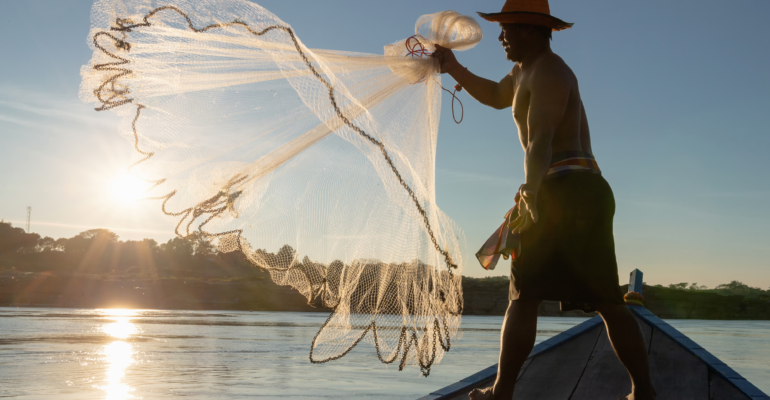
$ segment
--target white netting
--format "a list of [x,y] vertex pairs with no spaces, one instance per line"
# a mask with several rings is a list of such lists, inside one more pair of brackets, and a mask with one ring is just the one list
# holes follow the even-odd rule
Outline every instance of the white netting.
[[[409,56],[405,39],[385,47],[385,56],[306,48],[288,25],[262,7],[245,1],[171,0],[167,2],[103,0],[93,6],[89,44],[94,51],[92,60],[82,68],[81,100],[97,104],[97,111],[112,109],[126,117],[120,131],[133,142],[137,153],[131,172],[149,183],[149,197],[161,200],[163,213],[179,218],[178,235],[201,231],[223,251],[241,250],[253,264],[269,271],[276,283],[296,288],[311,301],[320,301],[334,310],[312,343],[310,361],[324,362],[341,357],[361,341],[373,343],[382,362],[419,365],[425,375],[441,358],[458,332],[462,307],[461,276],[464,237],[456,225],[435,205],[434,171],[441,91],[436,59]],[[474,19],[447,11],[420,17],[413,38],[430,51],[435,44],[457,49],[470,48],[481,40],[481,31]]]

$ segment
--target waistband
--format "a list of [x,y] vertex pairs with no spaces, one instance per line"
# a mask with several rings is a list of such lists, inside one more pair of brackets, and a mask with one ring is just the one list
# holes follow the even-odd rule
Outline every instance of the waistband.
[[598,166],[593,155],[587,152],[579,151],[569,151],[557,153],[552,156],[551,164],[545,178],[550,178],[576,172],[586,172],[601,175],[601,171]]

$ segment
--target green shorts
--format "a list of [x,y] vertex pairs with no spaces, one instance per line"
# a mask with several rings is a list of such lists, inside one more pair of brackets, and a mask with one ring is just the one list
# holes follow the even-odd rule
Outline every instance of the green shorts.
[[578,309],[588,312],[595,311],[592,304],[625,304],[619,283],[613,233],[613,220],[615,209],[615,200],[610,186],[600,174],[577,171],[545,179],[538,193],[537,205],[539,221],[521,234],[520,254],[512,261],[509,300],[559,300],[563,311]]

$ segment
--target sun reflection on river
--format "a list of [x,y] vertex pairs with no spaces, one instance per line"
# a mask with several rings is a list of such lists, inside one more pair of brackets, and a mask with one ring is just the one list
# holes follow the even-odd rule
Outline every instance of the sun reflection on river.
[[113,323],[107,324],[102,327],[102,331],[107,334],[113,337],[120,339],[126,339],[133,334],[136,333],[136,326],[130,322],[130,317],[115,317]]
[[108,345],[104,346],[102,353],[107,363],[106,386],[98,386],[98,388],[106,391],[106,400],[123,400],[136,398],[130,393],[135,390],[122,381],[126,373],[126,369],[136,361],[133,359],[134,351],[132,345],[124,341],[137,332],[136,326],[129,319],[137,313],[132,310],[112,309],[110,310],[100,310],[107,319],[112,319],[114,322],[102,325],[101,329],[103,332],[119,340],[114,341]]

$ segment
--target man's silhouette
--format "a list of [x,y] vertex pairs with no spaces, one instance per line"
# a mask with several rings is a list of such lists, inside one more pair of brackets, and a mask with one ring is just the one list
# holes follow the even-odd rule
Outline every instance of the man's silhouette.
[[504,47],[507,58],[516,64],[499,83],[475,75],[459,64],[451,50],[438,46],[433,54],[439,61],[442,73],[448,73],[478,101],[497,110],[511,107],[525,156],[525,182],[519,190],[518,214],[508,227],[520,235],[520,248],[512,264],[509,303],[501,333],[501,349],[497,379],[492,387],[471,392],[470,399],[511,399],[518,374],[535,343],[538,306],[542,300],[559,300],[563,310],[578,309],[598,312],[604,320],[610,340],[617,355],[632,378],[632,391],[626,399],[644,400],[655,399],[642,332],[637,322],[625,305],[619,288],[612,227],[615,205],[612,191],[603,177],[593,156],[588,122],[575,75],[565,62],[550,49],[551,32],[568,28],[573,25],[551,16],[547,0],[507,0],[501,13],[479,14],[487,20],[500,23],[502,31],[498,39]]

